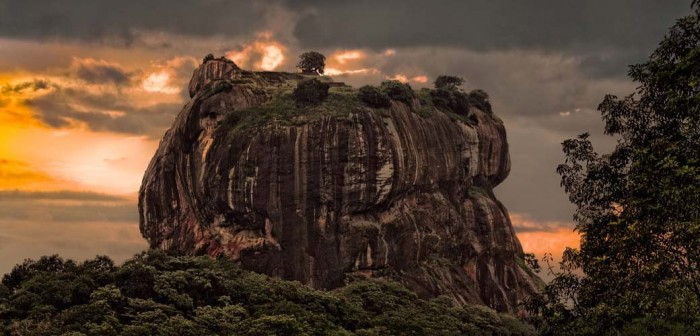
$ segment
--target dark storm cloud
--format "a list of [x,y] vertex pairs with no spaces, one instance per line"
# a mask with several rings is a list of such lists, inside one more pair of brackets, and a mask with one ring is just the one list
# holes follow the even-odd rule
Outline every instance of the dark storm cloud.
[[139,135],[146,135],[153,138],[160,138],[168,127],[172,124],[175,116],[182,107],[179,103],[166,103],[142,108],[128,108],[122,116],[112,116],[99,111],[89,112],[72,112],[68,117],[85,123],[91,129],[95,131],[106,131],[120,133]]
[[34,80],[12,85],[8,84],[0,85],[0,93],[5,94],[13,94],[21,93],[27,90],[37,91],[49,88],[52,84],[46,80],[38,79],[34,79]]
[[377,48],[434,45],[462,47],[477,50],[528,49],[557,50],[604,50],[618,48],[652,48],[676,18],[690,13],[690,2],[685,0],[671,0],[667,1],[649,0],[630,1],[626,0],[563,1],[543,0],[518,1],[506,0],[478,1],[438,1],[407,0],[381,1],[361,0],[351,1],[293,1],[297,10],[307,9],[307,14],[301,18],[294,32],[304,46],[315,47],[368,47]]
[[[56,90],[47,94],[27,100],[26,104],[32,108],[36,117],[50,127],[59,128],[68,126],[75,121],[84,123],[90,129],[96,131],[105,131],[137,135],[146,135],[153,138],[160,138],[172,122],[175,116],[182,107],[181,103],[164,103],[143,107],[133,106],[121,95],[109,93],[101,93],[97,94],[70,88]],[[104,111],[119,111],[120,114],[109,114]]]
[[[551,53],[515,51],[505,52],[478,52],[454,48],[399,48],[394,56],[381,58],[380,63],[364,66],[377,66],[383,75],[403,74],[409,77],[423,74],[433,81],[438,75],[449,74],[465,78],[466,82],[463,86],[464,90],[482,89],[489,93],[500,116],[524,118],[558,115],[562,112],[573,112],[577,109],[585,109],[594,110],[607,93],[623,96],[632,92],[634,86],[626,79],[615,79],[601,80],[597,77],[592,77],[582,72],[582,62],[580,58]],[[566,123],[566,119],[559,124],[569,126],[579,123]],[[374,79],[376,85],[382,77]],[[352,78],[347,81],[357,85]]]
[[116,85],[127,85],[131,80],[132,74],[116,64],[111,64],[107,62],[91,60],[75,60],[71,67],[72,74],[77,78],[91,84],[97,84],[112,83]]
[[524,49],[590,51],[608,52],[614,49],[651,49],[675,19],[690,12],[690,0],[616,0],[566,1],[544,0],[517,1],[507,0],[478,1],[370,0],[344,1],[309,0],[269,1],[228,1],[224,0],[190,1],[155,0],[149,1],[99,0],[89,1],[76,0],[54,1],[28,0],[22,1],[0,0],[0,36],[23,39],[63,39],[128,44],[138,40],[141,32],[161,32],[206,37],[214,35],[231,37],[244,36],[263,30],[270,24],[266,19],[271,9],[280,4],[289,12],[299,16],[294,33],[304,47],[333,48],[367,47],[374,48],[424,46],[452,46],[480,50]]
[[200,36],[220,35],[233,36],[246,35],[263,28],[266,7],[275,1],[233,1],[223,0],[189,1],[155,0],[146,1],[122,0],[93,0],[89,1],[77,0],[52,1],[32,0],[0,0],[0,36],[12,38],[45,40],[61,39],[124,45],[131,45],[139,40],[139,32],[160,32]]
[[[127,71],[119,63],[112,63],[102,60],[73,58],[70,66],[60,72],[63,77],[53,82],[35,80],[13,85],[0,86],[0,92],[8,92],[21,93],[27,90],[49,89],[41,94],[24,98],[23,103],[30,107],[35,117],[49,127],[58,128],[68,127],[77,122],[83,124],[93,131],[104,131],[134,135],[144,135],[154,138],[160,138],[172,122],[175,116],[182,109],[182,102],[178,101],[145,105],[143,101],[132,96],[134,90],[141,90],[143,72],[141,70]],[[186,84],[194,68],[193,60],[187,58],[178,58],[168,62],[165,70],[174,86],[181,87],[183,92],[187,92]],[[0,107],[4,103],[0,98]],[[185,93],[180,93],[184,100]]]

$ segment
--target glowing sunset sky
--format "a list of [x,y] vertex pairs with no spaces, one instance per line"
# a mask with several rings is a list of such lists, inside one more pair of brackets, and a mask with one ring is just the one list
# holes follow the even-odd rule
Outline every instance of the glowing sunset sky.
[[556,253],[577,243],[571,218],[573,210],[560,187],[555,168],[563,159],[560,142],[589,130],[600,148],[610,148],[614,140],[602,137],[602,123],[595,109],[606,93],[626,95],[636,87],[626,77],[626,65],[643,61],[676,18],[689,12],[689,1],[640,0],[632,8],[628,1],[451,1],[172,1],[129,2],[110,0],[78,1],[0,0],[0,273],[26,258],[57,253],[77,260],[104,253],[119,261],[147,247],[139,232],[136,198],[142,175],[161,138],[187,100],[186,86],[193,71],[205,54],[224,55],[247,69],[293,71],[300,52],[314,49],[327,55],[327,74],[354,86],[376,84],[389,77],[410,83],[414,88],[429,87],[439,74],[452,74],[466,78],[465,90],[481,88],[490,94],[495,113],[505,121],[511,148],[512,174],[495,192],[508,209],[526,252]]

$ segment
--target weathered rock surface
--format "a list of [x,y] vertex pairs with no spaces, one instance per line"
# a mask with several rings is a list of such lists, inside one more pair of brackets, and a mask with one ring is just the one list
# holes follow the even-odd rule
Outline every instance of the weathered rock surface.
[[[326,289],[342,286],[349,273],[396,279],[423,296],[447,295],[459,302],[483,303],[501,311],[516,312],[518,301],[536,290],[535,281],[521,265],[522,249],[513,231],[506,208],[493,196],[492,188],[504,180],[511,170],[504,126],[490,114],[471,108],[473,123],[467,124],[438,111],[423,119],[403,103],[393,102],[388,114],[361,108],[344,117],[329,116],[287,127],[272,121],[261,127],[229,132],[230,123],[220,123],[226,117],[265,102],[269,98],[254,87],[280,87],[285,82],[270,74],[240,71],[234,64],[214,60],[197,69],[189,86],[192,97],[165,135],[144,176],[139,198],[140,229],[152,247],[187,253],[229,257],[240,261],[245,268]],[[257,85],[236,85],[238,79],[248,77]],[[211,88],[224,80],[229,85],[220,92]]]

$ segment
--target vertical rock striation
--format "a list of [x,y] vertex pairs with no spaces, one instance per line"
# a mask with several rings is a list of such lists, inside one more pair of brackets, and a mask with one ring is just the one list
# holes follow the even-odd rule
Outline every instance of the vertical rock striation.
[[[270,99],[266,89],[284,87],[285,74],[253,73],[241,70],[233,64],[214,59],[196,70],[189,87],[191,98],[164,137],[145,174],[139,197],[140,229],[152,247],[192,254],[206,254],[237,259],[245,268],[327,289],[342,286],[349,273],[389,278],[402,282],[422,296],[448,295],[459,303],[483,303],[501,311],[516,312],[518,301],[536,290],[535,280],[522,266],[522,251],[503,205],[495,198],[492,189],[504,180],[511,170],[504,126],[490,114],[472,107],[470,123],[464,123],[438,111],[425,118],[411,111],[416,107],[393,101],[388,113],[358,107],[346,117],[324,116],[286,126],[273,120],[261,126],[232,130],[237,125],[221,121]],[[244,78],[255,85],[240,84]]]

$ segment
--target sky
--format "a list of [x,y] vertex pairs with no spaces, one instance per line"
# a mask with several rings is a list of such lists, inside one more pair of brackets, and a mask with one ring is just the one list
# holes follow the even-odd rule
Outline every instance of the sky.
[[589,131],[599,152],[612,149],[616,140],[602,135],[602,121],[596,109],[606,93],[622,96],[632,93],[637,86],[627,78],[627,65],[644,62],[676,19],[690,13],[690,1],[670,0],[545,0],[473,0],[235,1],[213,0],[189,1],[158,0],[144,1],[114,0],[0,0],[0,273],[5,273],[22,260],[54,253],[80,260],[104,253],[119,262],[148,247],[138,230],[137,194],[144,171],[164,133],[187,100],[186,86],[195,67],[207,53],[230,58],[244,69],[294,71],[300,52],[314,49],[327,55],[326,74],[352,85],[376,84],[390,78],[408,82],[413,88],[430,87],[437,75],[448,74],[465,78],[464,90],[482,89],[489,93],[494,112],[506,123],[512,166],[511,174],[494,192],[504,202],[525,252],[560,254],[564,247],[579,244],[572,219],[573,209],[559,184],[556,166],[564,161],[560,142]]

